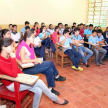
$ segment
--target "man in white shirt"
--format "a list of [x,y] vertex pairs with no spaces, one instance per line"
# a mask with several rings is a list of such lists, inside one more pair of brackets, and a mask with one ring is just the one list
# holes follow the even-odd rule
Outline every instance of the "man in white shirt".
[[18,43],[20,39],[20,34],[21,33],[17,32],[17,25],[13,25],[13,27],[12,25],[13,29],[11,33],[11,38],[16,42],[14,43]]
[[63,34],[64,28],[63,29],[63,24],[62,23],[58,23],[59,31],[60,34]]
[[49,26],[49,29],[46,30],[51,34],[53,34],[54,30],[53,25],[51,23]]

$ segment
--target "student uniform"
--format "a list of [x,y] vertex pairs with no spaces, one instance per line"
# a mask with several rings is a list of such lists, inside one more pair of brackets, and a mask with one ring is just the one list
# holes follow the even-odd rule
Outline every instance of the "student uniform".
[[55,29],[47,29],[47,31],[51,34],[53,34],[54,30]]
[[[100,62],[102,62],[102,61],[105,56],[107,52],[105,49],[101,48],[100,49],[100,50],[95,49],[97,48],[93,48],[92,50],[95,54],[95,58],[96,64]],[[88,38],[88,42],[92,42],[92,44],[97,44],[98,41],[99,43],[99,40],[97,36],[93,37],[92,35]],[[103,53],[102,54],[100,58],[98,58],[99,54],[99,53]],[[91,48],[91,46],[89,44],[89,48]]]
[[19,42],[20,38],[20,33],[19,32],[15,32],[15,34],[12,30],[11,34],[11,38],[17,43]]
[[60,34],[63,34],[64,28],[61,28],[59,31]]
[[[82,58],[83,63],[86,64],[88,59],[93,55],[93,52],[89,49],[86,47],[84,47],[83,45],[78,47],[78,51],[80,54]],[[73,39],[78,40],[82,40],[82,39],[81,35],[78,35],[77,37],[74,35],[72,35]],[[87,54],[87,56],[84,55],[84,52],[88,53]],[[76,49],[76,48],[75,44],[73,47]]]
[[25,27],[21,29],[21,33],[24,34],[25,30]]
[[41,59],[42,57],[45,62],[45,46],[42,46],[38,47],[38,46],[41,41],[39,37],[37,35],[34,40],[34,44],[35,44],[34,50],[37,56],[38,55]]
[[[52,50],[52,52],[55,52],[56,50],[54,46],[52,41],[51,41],[50,37],[45,38],[47,39],[41,40],[42,45],[45,45],[46,49],[47,48],[50,46]],[[44,33],[40,33],[39,36],[40,39],[44,37],[45,34]],[[48,36],[51,34],[49,32],[45,32],[47,33],[47,37]]]
[[[67,38],[63,45],[68,48],[65,48],[64,53],[70,57],[72,62],[73,62],[73,64],[77,69],[78,67],[81,56],[79,53],[80,52],[78,52],[73,48],[69,45],[72,43],[72,39],[71,38]],[[65,38],[65,36],[61,36],[59,40],[59,42],[63,41]]]

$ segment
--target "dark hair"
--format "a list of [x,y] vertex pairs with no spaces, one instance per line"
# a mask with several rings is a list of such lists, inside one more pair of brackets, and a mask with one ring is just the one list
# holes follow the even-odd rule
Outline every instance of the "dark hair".
[[93,27],[93,24],[89,24],[89,27]]
[[42,22],[41,25],[41,26],[46,23]]
[[49,30],[50,28],[51,30],[50,26],[53,24],[49,24]]
[[108,29],[108,27],[105,28]]
[[64,29],[69,31],[69,35],[71,35],[71,31],[70,31],[67,29],[72,29],[70,27],[66,27],[68,28]]
[[11,25],[13,24],[9,24],[9,28]]
[[63,23],[58,23],[58,26],[62,24]]
[[13,29],[15,26],[17,27],[17,25],[16,25],[12,25]]
[[101,26],[97,26],[100,27],[101,29]]
[[102,33],[102,30],[100,29],[96,31],[98,32],[96,33]]
[[27,21],[25,21],[25,25],[28,24],[30,23]]
[[89,25],[86,25],[86,29],[88,26]]
[[28,26],[25,27],[26,30],[31,28]]
[[6,29],[3,29],[2,28],[1,33],[0,37],[3,38],[3,34],[4,35],[10,30]]
[[68,26],[68,24],[65,24],[65,26]]
[[84,24],[82,23],[81,23],[80,26]]
[[[36,24],[38,24],[38,22],[35,22],[33,27],[35,27]],[[37,28],[38,30],[38,27]]]
[[73,25],[77,23],[75,22],[74,22]]
[[82,25],[85,26],[85,24]]
[[74,32],[79,31],[81,30],[77,27],[74,29]]
[[97,30],[92,30],[92,33],[96,32],[97,34]]
[[[57,29],[60,27],[56,26],[55,26],[55,32],[56,30]],[[61,33],[57,32],[58,35]]]
[[42,26],[40,29],[40,33],[42,33],[44,27],[45,27],[47,26]]
[[10,46],[13,42],[14,41],[10,38],[3,38],[1,39],[0,40],[0,54],[2,50],[3,45],[5,47],[6,47]]
[[63,35],[67,33],[69,33],[69,29],[68,31],[67,29],[63,31]]
[[76,26],[72,26],[72,30],[74,27]]

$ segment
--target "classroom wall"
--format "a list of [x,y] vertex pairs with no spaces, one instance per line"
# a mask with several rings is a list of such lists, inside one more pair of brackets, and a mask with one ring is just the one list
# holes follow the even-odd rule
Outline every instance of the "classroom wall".
[[9,26],[7,25],[11,23],[13,24],[17,24],[19,29],[24,26],[24,23],[27,19],[30,22],[31,26],[35,23],[33,22],[40,22],[38,23],[45,22],[46,25],[49,25],[51,22],[53,25],[57,25],[59,23],[57,22],[62,22],[63,24],[68,23],[66,24],[72,25],[73,22],[81,23],[87,23],[87,14],[88,4],[88,0],[0,0],[0,25],[4,28]]

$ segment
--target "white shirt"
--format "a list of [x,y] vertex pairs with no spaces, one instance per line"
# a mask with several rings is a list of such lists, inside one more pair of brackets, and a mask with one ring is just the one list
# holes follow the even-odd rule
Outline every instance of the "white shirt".
[[47,29],[47,31],[51,34],[53,34],[54,30],[55,29]]
[[42,40],[37,36],[36,38],[35,36],[34,43],[37,47]]
[[20,33],[18,32],[14,34],[11,32],[11,37],[13,40],[18,42],[20,38]]

